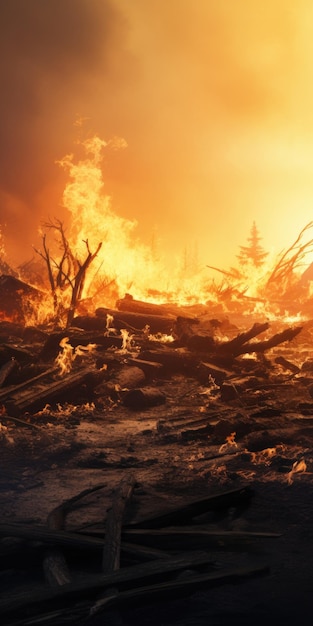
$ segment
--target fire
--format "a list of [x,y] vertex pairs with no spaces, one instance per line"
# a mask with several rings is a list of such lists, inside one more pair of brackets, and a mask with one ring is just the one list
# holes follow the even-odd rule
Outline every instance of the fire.
[[[290,290],[289,302],[293,302],[294,298],[291,291],[295,282],[295,270],[304,264],[313,247],[309,232],[313,226],[312,222],[305,226],[289,249],[275,260],[272,253],[263,253],[257,228],[254,222],[249,247],[241,246],[241,256],[240,267],[223,272],[224,280],[217,285],[207,269],[217,269],[210,266],[188,263],[186,259],[172,259],[170,269],[168,263],[156,249],[143,244],[135,236],[136,222],[119,216],[112,210],[110,197],[104,193],[104,181],[101,167],[103,150],[111,148],[125,148],[127,144],[123,139],[106,142],[95,136],[80,144],[86,156],[76,163],[72,154],[67,156],[58,163],[69,173],[69,180],[63,194],[63,203],[70,215],[69,239],[75,253],[80,258],[86,241],[90,241],[93,250],[100,241],[103,245],[97,252],[97,268],[85,278],[85,300],[91,299],[93,307],[103,305],[106,299],[111,304],[113,288],[115,299],[130,292],[134,298],[152,302],[169,301],[182,305],[212,302],[225,303],[242,303],[243,297],[250,312],[271,314],[281,312],[281,306],[274,301],[281,296],[282,288]],[[287,306],[285,315],[296,315],[295,311],[289,312]],[[153,292],[151,288],[159,290]]]
[[[269,464],[271,460],[277,453],[277,448],[275,447],[270,447],[272,448],[267,448],[262,450],[258,452],[250,452],[251,458],[251,462],[255,464],[259,464],[263,463],[267,465],[268,464]],[[280,448],[282,447],[281,445]]]
[[221,454],[228,450],[229,449],[234,448],[238,448],[238,446],[235,440],[236,432],[232,432],[229,436],[226,437],[225,443],[221,445],[219,449],[219,453]]
[[109,336],[109,335],[114,334],[114,336],[117,332],[113,325],[114,321],[114,316],[110,314],[107,314],[106,317],[106,332],[105,334]]
[[[101,167],[102,150],[111,146],[96,136],[81,144],[87,155],[84,159],[75,164],[73,155],[69,155],[60,161],[60,165],[68,172],[70,180],[66,186],[63,196],[63,203],[71,216],[69,238],[78,255],[82,252],[82,243],[87,239],[95,244],[102,240],[102,248],[97,257],[98,267],[94,275],[90,274],[85,285],[86,298],[92,297],[93,305],[98,301],[101,305],[106,297],[110,300],[110,290],[105,291],[102,287],[114,283],[118,297],[123,297],[130,289],[134,298],[149,301],[158,301],[158,297],[150,293],[151,287],[157,287],[159,293],[167,293],[169,298],[180,304],[194,302],[206,301],[208,297],[208,276],[204,267],[199,273],[192,272],[192,276],[188,276],[188,272],[179,259],[174,259],[169,272],[160,255],[136,239],[134,233],[137,223],[114,214],[111,205],[111,198],[103,193],[104,185]],[[126,142],[120,140],[120,146],[125,148]],[[101,288],[101,298],[97,297]]]
[[133,342],[134,335],[129,333],[130,332],[126,329],[121,329],[122,342],[122,346],[121,351],[127,353],[125,352],[130,352],[134,349]]
[[150,332],[150,328],[147,324],[142,331],[146,334],[146,335],[149,341],[156,342],[167,343],[171,343],[175,341],[173,335],[169,334],[162,333],[160,332],[153,334]]
[[69,342],[69,337],[66,337],[61,340],[59,344],[62,349],[57,356],[55,360],[55,364],[60,368],[60,375],[62,376],[70,372],[72,368],[72,364],[74,359],[74,350],[73,346]]
[[69,337],[64,337],[59,344],[62,349],[57,356],[55,360],[55,364],[60,368],[60,377],[71,372],[73,365],[73,363],[78,356],[85,356],[96,348],[96,344],[89,344],[86,346],[78,345],[75,349],[69,342]]
[[305,473],[307,469],[307,466],[303,458],[302,460],[294,462],[291,470],[288,474],[287,477],[287,481],[290,486],[293,482],[293,478],[295,474],[300,473]]
[[[287,322],[299,322],[304,316],[295,306],[305,298],[310,301],[312,285],[309,258],[313,254],[312,221],[305,226],[293,244],[275,260],[273,254],[263,253],[255,223],[249,240],[250,246],[240,246],[239,266],[226,271],[200,262],[190,264],[186,255],[179,258],[172,258],[170,264],[160,252],[156,244],[149,246],[142,243],[135,237],[137,222],[117,215],[112,209],[110,196],[106,193],[102,167],[103,152],[109,149],[126,148],[126,143],[122,138],[107,142],[95,136],[79,144],[82,157],[79,161],[71,154],[64,157],[58,164],[68,172],[69,179],[63,194],[63,204],[67,211],[69,225],[65,226],[58,220],[45,224],[46,231],[42,230],[42,249],[36,250],[47,268],[45,285],[46,293],[31,307],[30,297],[25,298],[25,315],[26,325],[44,324],[51,321],[62,327],[69,327],[77,310],[82,314],[93,313],[98,306],[115,306],[117,300],[130,293],[134,299],[157,303],[173,303],[177,305],[217,305],[226,313],[240,308],[246,314],[264,315],[270,320],[284,317]],[[107,316],[107,334],[115,333],[112,316]],[[5,255],[2,237],[0,232],[0,261]],[[309,271],[301,281],[296,270],[304,271],[305,266]],[[216,282],[209,270],[218,270],[220,282]],[[160,339],[165,343],[172,341],[172,336],[165,336]],[[226,342],[226,336],[219,339]]]

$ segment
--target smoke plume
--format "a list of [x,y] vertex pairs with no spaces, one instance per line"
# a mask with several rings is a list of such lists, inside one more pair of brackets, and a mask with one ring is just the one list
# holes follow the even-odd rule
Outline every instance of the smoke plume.
[[65,172],[55,162],[75,149],[75,142],[97,133],[104,141],[120,135],[129,143],[127,150],[105,152],[103,164],[105,190],[112,198],[112,205],[119,214],[138,221],[138,235],[149,243],[155,236],[166,250],[179,253],[185,248],[198,249],[205,263],[227,265],[247,238],[252,222],[256,221],[266,247],[285,246],[312,217],[313,184],[311,173],[313,123],[311,113],[313,101],[311,70],[313,46],[310,30],[313,8],[308,1],[265,0],[260,2],[217,0],[160,0],[154,3],[141,0],[0,0],[0,73],[2,92],[0,103],[0,204],[2,229],[13,256],[20,261],[31,256],[31,247],[40,221],[48,216],[63,216],[62,193],[65,183]]

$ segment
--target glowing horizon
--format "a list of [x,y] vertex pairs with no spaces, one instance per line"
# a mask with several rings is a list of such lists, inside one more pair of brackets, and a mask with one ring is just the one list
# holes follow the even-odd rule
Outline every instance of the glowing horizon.
[[196,250],[201,263],[227,268],[233,264],[240,245],[245,245],[253,220],[257,224],[264,248],[275,255],[288,247],[313,215],[313,179],[311,173],[313,150],[313,89],[310,72],[313,44],[310,31],[313,9],[311,1],[265,0],[261,2],[199,0],[196,5],[188,0],[161,0],[157,3],[134,0],[64,0],[61,6],[39,0],[17,1],[0,6],[1,50],[0,73],[6,98],[1,102],[0,190],[2,231],[10,256],[19,263],[30,258],[40,222],[49,216],[68,217],[61,205],[67,176],[55,163],[74,149],[77,138],[83,140],[95,134],[108,141],[119,135],[129,144],[126,150],[109,152],[102,165],[105,195],[110,196],[114,214],[135,223],[134,240],[148,246],[157,244],[168,258],[182,256],[186,248],[191,254]]

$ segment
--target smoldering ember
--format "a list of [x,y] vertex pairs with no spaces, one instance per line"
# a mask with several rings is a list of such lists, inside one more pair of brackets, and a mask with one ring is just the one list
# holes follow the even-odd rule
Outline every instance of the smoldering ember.
[[[49,222],[34,261],[14,270],[3,258],[0,279],[1,350],[0,391],[1,482],[1,624],[54,624],[246,624],[287,624],[311,615],[312,542],[313,388],[311,265],[301,266],[311,251],[311,222],[273,265],[267,265],[256,224],[252,226],[249,244],[240,248],[238,269],[215,268],[222,281],[207,282],[200,298],[196,291],[193,300],[162,291],[150,282],[145,299],[120,291],[117,277],[97,278],[95,293],[85,296],[84,289],[103,246],[83,241],[83,256],[74,254],[61,221]],[[48,236],[52,232],[60,237],[59,256],[49,251]]]

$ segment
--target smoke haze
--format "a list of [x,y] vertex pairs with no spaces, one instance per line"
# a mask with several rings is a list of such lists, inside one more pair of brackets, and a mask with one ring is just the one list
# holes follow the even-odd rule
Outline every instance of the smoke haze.
[[0,200],[1,222],[12,256],[21,261],[29,258],[40,220],[63,214],[61,194],[67,177],[56,161],[75,149],[75,141],[96,133],[105,141],[119,135],[127,141],[128,149],[121,151],[105,151],[103,166],[105,190],[112,198],[112,208],[124,217],[138,220],[138,236],[149,244],[156,235],[165,250],[182,254],[183,248],[198,249],[203,262],[224,267],[232,263],[240,245],[245,244],[253,221],[257,223],[266,249],[275,248],[279,251],[294,240],[300,229],[313,217],[313,181],[311,170],[313,144],[312,39],[310,30],[313,8],[311,0],[263,0],[262,4],[254,0],[198,0],[195,4],[189,0],[0,0],[0,73],[2,92],[0,103]]

